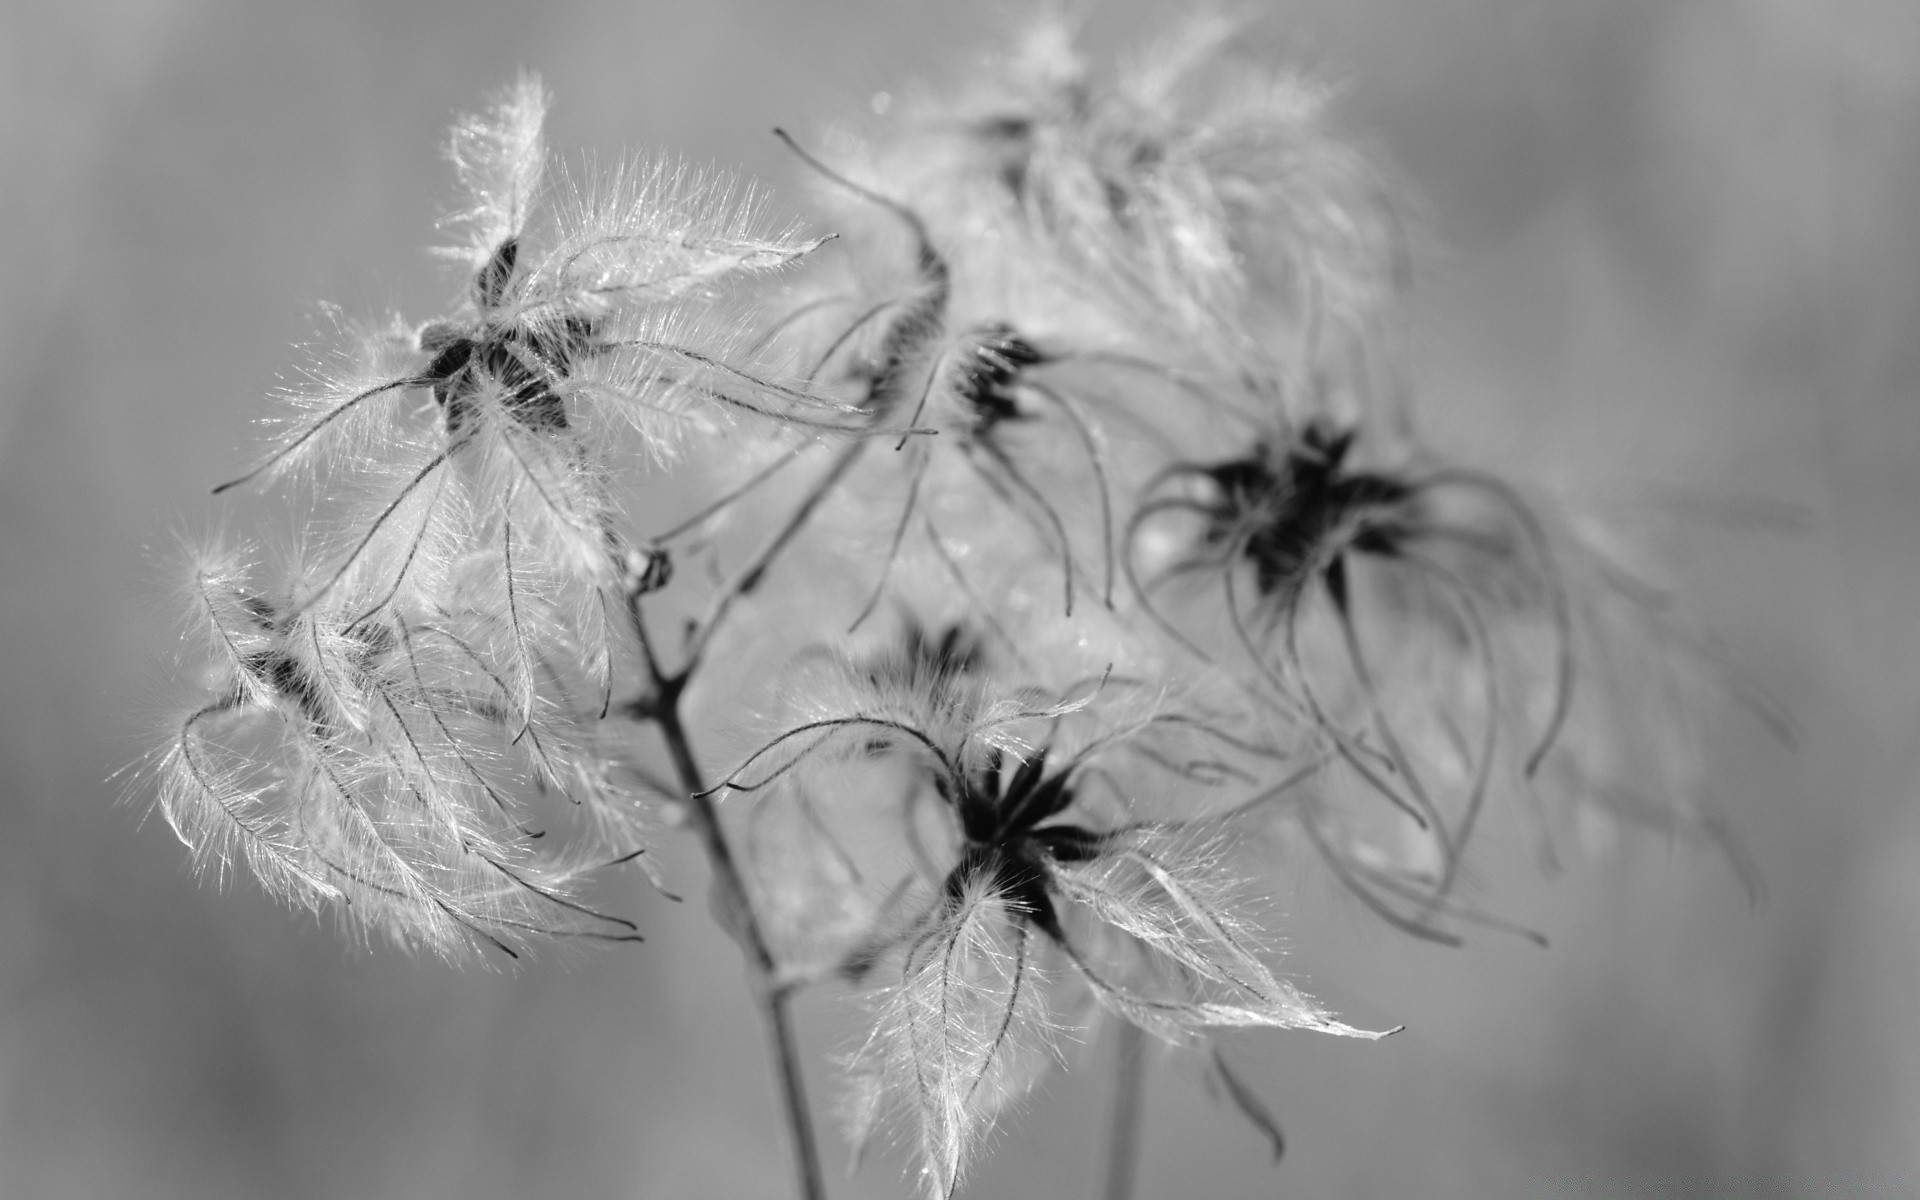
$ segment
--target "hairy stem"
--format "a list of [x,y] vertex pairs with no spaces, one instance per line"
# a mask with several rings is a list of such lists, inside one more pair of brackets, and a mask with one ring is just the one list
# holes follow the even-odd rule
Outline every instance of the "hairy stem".
[[1117,1065],[1108,1141],[1104,1200],[1133,1200],[1137,1168],[1144,1078],[1146,1068],[1143,1031],[1132,1022],[1119,1022],[1116,1051]]

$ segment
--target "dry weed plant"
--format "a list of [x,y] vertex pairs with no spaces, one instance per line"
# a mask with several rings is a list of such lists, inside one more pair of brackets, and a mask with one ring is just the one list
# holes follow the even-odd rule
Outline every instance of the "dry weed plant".
[[1098,1023],[1124,1030],[1110,1197],[1129,1193],[1141,1032],[1199,1050],[1222,1092],[1280,1149],[1274,1117],[1207,1041],[1221,1027],[1274,1027],[1361,1037],[1275,971],[1265,893],[1312,860],[1392,926],[1433,942],[1504,922],[1463,902],[1458,885],[1478,827],[1492,818],[1530,821],[1545,843],[1581,807],[1684,836],[1722,837],[1697,797],[1700,656],[1685,649],[1663,596],[1603,555],[1533,484],[1429,451],[1398,360],[1414,235],[1399,189],[1333,128],[1323,85],[1243,56],[1233,22],[1205,18],[1108,71],[1084,62],[1065,23],[1043,20],[959,92],[901,104],[875,138],[791,139],[838,241],[778,226],[748,189],[663,162],[559,163],[541,143],[546,92],[528,75],[454,128],[449,149],[464,200],[448,221],[462,288],[446,315],[359,332],[287,399],[294,413],[260,466],[216,491],[280,489],[308,532],[298,547],[211,546],[191,562],[191,602],[215,682],[182,716],[159,762],[159,809],[203,867],[223,879],[243,865],[273,894],[392,941],[454,958],[515,956],[548,939],[639,940],[634,924],[589,897],[590,880],[630,864],[655,880],[663,830],[691,831],[711,865],[714,911],[747,958],[772,1047],[801,1195],[826,1194],[788,1004],[801,987],[844,988],[871,1020],[846,1057],[842,1109],[856,1149],[882,1132],[904,1147],[926,1195],[954,1196],[987,1128]]

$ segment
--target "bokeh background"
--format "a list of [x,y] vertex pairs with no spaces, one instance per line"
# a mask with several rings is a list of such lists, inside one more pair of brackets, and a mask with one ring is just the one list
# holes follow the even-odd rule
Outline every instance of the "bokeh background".
[[[1416,372],[1436,437],[1603,498],[1667,505],[1688,532],[1679,576],[1689,603],[1801,727],[1790,747],[1737,720],[1715,742],[1719,802],[1766,878],[1757,908],[1711,854],[1638,838],[1544,878],[1519,837],[1489,857],[1488,897],[1554,939],[1550,951],[1489,934],[1457,952],[1410,943],[1318,888],[1293,899],[1291,968],[1351,1020],[1412,1028],[1377,1046],[1296,1034],[1233,1039],[1235,1059],[1275,1106],[1292,1142],[1282,1166],[1174,1060],[1155,1070],[1144,1139],[1141,1196],[1920,1195],[1920,393],[1920,8],[1909,0],[1306,0],[1266,5],[1265,39],[1346,84],[1345,118],[1418,187],[1445,247],[1419,297]],[[0,5],[0,1197],[762,1197],[787,1189],[764,1062],[734,953],[699,909],[634,895],[648,945],[493,973],[349,948],[331,928],[272,906],[248,882],[222,893],[189,877],[184,851],[116,774],[150,745],[176,687],[168,563],[176,530],[260,521],[204,493],[252,454],[249,427],[329,300],[358,315],[435,313],[449,283],[422,251],[449,186],[439,151],[447,121],[527,64],[558,94],[550,134],[556,147],[669,148],[758,174],[797,213],[803,184],[766,130],[834,119],[915,78],[951,78],[1017,23],[1019,9],[890,0],[259,5],[239,0],[8,0]],[[1109,1064],[1096,1054],[1039,1095],[967,1192],[971,1197],[1094,1196]],[[824,998],[802,1006],[814,1091],[825,1101],[851,1024]],[[1092,5],[1093,44],[1126,45],[1171,17],[1159,5]],[[880,1162],[835,1190],[846,1197],[903,1195],[896,1167]],[[701,894],[690,852],[674,882]]]

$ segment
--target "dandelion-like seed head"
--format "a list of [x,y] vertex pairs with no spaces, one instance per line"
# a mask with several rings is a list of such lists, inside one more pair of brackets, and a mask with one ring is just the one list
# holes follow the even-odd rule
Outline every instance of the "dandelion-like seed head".
[[[868,783],[898,798],[871,797],[863,807],[896,812],[912,866],[865,937],[855,938],[845,966],[856,977],[879,982],[873,1034],[852,1061],[863,1122],[890,1110],[903,1115],[932,1194],[949,1195],[978,1139],[1002,1109],[1032,1086],[1070,1012],[1069,990],[1163,1037],[1190,1041],[1212,1027],[1265,1025],[1358,1035],[1273,974],[1237,906],[1234,886],[1217,845],[1199,824],[1141,822],[1102,813],[1087,798],[1087,788],[1122,788],[1102,764],[1158,732],[1181,740],[1205,735],[1177,715],[1151,710],[1115,725],[1096,702],[1098,683],[1060,700],[1032,690],[1001,694],[912,632],[904,653],[839,667],[853,711],[804,721],[748,759],[728,780],[738,790],[801,789],[818,764],[874,763]],[[905,771],[878,769],[896,758]]]
[[[719,920],[744,950],[774,1042],[805,1194],[820,1194],[786,1003],[796,988],[834,981],[858,992],[872,1025],[848,1061],[854,1143],[895,1131],[929,1196],[952,1197],[989,1130],[1097,1016],[1191,1049],[1224,1028],[1300,1029],[1365,1038],[1277,973],[1261,895],[1288,869],[1265,857],[1264,827],[1311,851],[1375,914],[1412,935],[1453,944],[1456,923],[1504,924],[1462,901],[1464,861],[1491,799],[1556,785],[1631,820],[1724,837],[1715,817],[1663,795],[1692,786],[1700,761],[1670,715],[1693,707],[1687,663],[1647,592],[1533,492],[1422,449],[1388,359],[1410,281],[1410,206],[1384,170],[1336,130],[1332,91],[1310,75],[1251,61],[1244,21],[1205,14],[1109,71],[1082,56],[1072,19],[1041,17],[955,95],[912,102],[882,136],[815,154],[776,129],[830,197],[847,248],[790,285],[771,286],[829,240],[774,221],[752,188],[668,158],[556,158],[543,143],[548,93],[527,73],[454,125],[447,149],[460,196],[444,220],[459,287],[432,320],[344,328],[349,348],[312,369],[265,461],[215,491],[297,480],[303,545],[279,556],[218,544],[195,553],[188,596],[207,679],[155,757],[159,810],[203,870],[222,882],[245,871],[290,905],[339,914],[352,932],[463,959],[566,939],[638,941],[634,924],[592,904],[595,877],[634,861],[659,885],[648,839],[671,819],[706,850]],[[759,746],[714,786],[696,750],[706,725],[759,725]],[[1209,1071],[1278,1151],[1275,1121],[1214,1050]],[[672,470],[691,515],[661,520]]]

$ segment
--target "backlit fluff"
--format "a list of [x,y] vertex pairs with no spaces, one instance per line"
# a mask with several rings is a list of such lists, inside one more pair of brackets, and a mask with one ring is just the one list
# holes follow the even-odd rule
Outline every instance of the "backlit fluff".
[[[1716,707],[1701,656],[1687,648],[1652,608],[1614,580],[1565,520],[1497,476],[1422,456],[1393,467],[1364,461],[1371,449],[1355,430],[1316,418],[1290,442],[1276,435],[1236,458],[1166,467],[1127,523],[1127,575],[1144,612],[1197,658],[1232,668],[1289,738],[1325,758],[1329,774],[1308,788],[1342,802],[1295,804],[1315,848],[1375,913],[1420,936],[1453,942],[1442,918],[1461,914],[1452,890],[1490,798],[1547,796],[1565,807],[1596,805],[1670,832],[1719,835],[1686,773],[1696,754],[1663,730]],[[1397,811],[1399,821],[1353,811],[1367,795]],[[1627,686],[1615,664],[1633,661],[1644,685]],[[1161,558],[1144,570],[1140,557],[1157,535]]]
[[[644,855],[650,799],[706,852],[715,914],[743,951],[775,1060],[804,1195],[821,1195],[789,1002],[802,986],[845,983],[872,1021],[849,1058],[853,1140],[897,1133],[933,1197],[952,1196],[989,1130],[1096,1017],[1212,1051],[1212,1074],[1278,1151],[1275,1119],[1206,1042],[1220,1027],[1296,1028],[1359,1037],[1275,971],[1256,891],[1293,883],[1268,831],[1310,851],[1375,913],[1408,933],[1451,944],[1462,922],[1503,923],[1467,904],[1468,857],[1495,799],[1541,800],[1543,843],[1590,806],[1677,832],[1725,835],[1693,795],[1703,768],[1692,719],[1719,703],[1710,661],[1663,602],[1531,491],[1424,451],[1393,379],[1409,258],[1406,207],[1369,158],[1334,133],[1329,89],[1304,75],[1248,62],[1240,23],[1206,15],[1110,71],[1088,65],[1064,21],[1043,19],[971,85],[819,157],[786,139],[832,197],[836,250],[766,222],[754,196],[721,176],[645,160],[552,161],[541,140],[547,96],[529,75],[455,126],[448,149],[461,194],[445,220],[459,291],[439,317],[364,330],[291,401],[296,416],[249,480],[289,485],[302,545],[276,558],[216,550],[198,555],[190,595],[209,676],[159,754],[160,810],[203,868],[224,879],[244,862],[274,896],[448,957],[563,938],[636,940],[633,924],[593,906],[593,875]],[[744,729],[757,748],[715,787],[708,735]]]
[[[1051,1052],[1054,1028],[1069,1020],[1063,987],[1164,1038],[1180,1040],[1219,1026],[1266,1026],[1375,1037],[1334,1020],[1267,966],[1230,876],[1198,824],[1131,823],[1123,814],[1130,797],[1102,767],[1154,733],[1187,728],[1146,712],[1118,725],[1105,724],[1093,690],[1049,703],[1035,693],[1009,695],[950,657],[919,665],[900,658],[843,666],[846,692],[865,697],[847,710],[802,721],[750,757],[722,786],[749,793],[775,789],[762,803],[780,804],[807,779],[812,763],[866,761],[891,795],[866,794],[861,804],[895,812],[908,864],[866,937],[848,948],[847,970],[890,981],[873,998],[874,1029],[853,1059],[857,1144],[882,1112],[897,1111],[910,1134],[931,1196],[951,1196],[975,1142],[1003,1107],[1027,1091]],[[1166,788],[1179,780],[1155,773]],[[1104,793],[1104,805],[1082,794]]]
[[1255,62],[1237,51],[1248,30],[1243,22],[1217,16],[1192,20],[1154,47],[1110,72],[1094,70],[1074,49],[1072,32],[1061,20],[1043,21],[959,96],[910,109],[890,164],[947,227],[1006,242],[1016,260],[1027,258],[1031,284],[1075,293],[1081,305],[1116,313],[1135,345],[1146,338],[1158,360],[1225,378],[1252,375],[1291,419],[1305,420],[1328,395],[1313,385],[1316,372],[1347,377],[1391,332],[1394,313],[1410,281],[1409,220],[1382,170],[1332,129],[1329,89],[1309,76]]
[[[449,148],[465,199],[446,222],[462,239],[445,252],[470,272],[458,305],[403,339],[392,330],[369,337],[345,370],[316,372],[315,387],[292,397],[307,415],[258,468],[216,490],[297,470],[320,472],[334,494],[350,496],[330,534],[313,540],[330,565],[289,601],[297,607],[321,603],[337,588],[360,592],[372,605],[406,613],[453,603],[485,613],[503,651],[492,663],[521,695],[563,644],[593,673],[603,705],[610,700],[620,607],[656,564],[648,551],[630,545],[614,498],[616,486],[669,456],[685,436],[721,437],[743,419],[779,429],[832,430],[847,425],[841,407],[756,372],[729,291],[734,281],[778,269],[820,243],[767,229],[754,198],[721,175],[699,175],[668,163],[627,162],[578,170],[551,169],[540,135],[547,99],[534,77],[524,76],[485,113],[460,119]],[[492,572],[499,581],[449,601],[449,580]],[[411,395],[430,402],[431,424],[399,398]]]
[[304,908],[332,907],[355,928],[458,958],[483,943],[508,951],[538,935],[633,939],[633,924],[582,905],[578,890],[589,868],[641,852],[639,800],[619,789],[577,739],[578,709],[544,681],[530,702],[487,665],[483,630],[454,613],[350,619],[350,609],[323,604],[300,609],[254,589],[240,554],[204,555],[193,585],[199,618],[216,660],[211,696],[183,718],[161,761],[160,811],[205,867],[223,876],[243,860],[271,893]]

